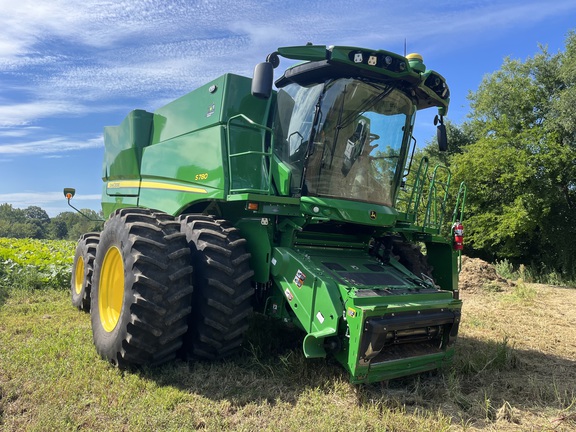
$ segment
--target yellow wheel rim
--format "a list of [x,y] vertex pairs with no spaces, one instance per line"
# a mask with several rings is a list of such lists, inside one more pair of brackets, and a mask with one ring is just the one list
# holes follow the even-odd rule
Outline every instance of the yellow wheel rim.
[[75,271],[74,287],[77,295],[80,295],[82,291],[84,279],[84,271],[85,267],[84,260],[82,256],[80,256],[77,261]]
[[98,304],[100,320],[105,331],[110,332],[114,330],[119,320],[123,302],[124,294],[124,267],[121,253],[117,247],[113,246],[107,251],[102,264],[100,283],[98,289]]

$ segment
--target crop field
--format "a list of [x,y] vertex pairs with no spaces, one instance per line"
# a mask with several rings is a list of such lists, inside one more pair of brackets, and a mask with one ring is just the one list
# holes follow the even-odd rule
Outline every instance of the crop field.
[[462,274],[463,317],[454,364],[446,370],[372,385],[350,385],[344,369],[329,359],[303,359],[300,334],[278,327],[264,318],[256,317],[241,355],[221,362],[176,361],[157,368],[120,371],[98,357],[92,344],[89,315],[72,307],[67,284],[75,245],[71,242],[32,242],[28,240],[0,239],[0,431],[108,431],[255,430],[288,431],[296,430],[367,431],[576,431],[576,288],[529,284],[521,280],[507,281],[497,276],[492,266],[477,260],[466,260]]
[[75,243],[71,241],[59,240],[15,239],[0,238],[0,283],[2,287],[14,286],[21,288],[62,288],[66,287],[70,278],[70,268],[73,262]]

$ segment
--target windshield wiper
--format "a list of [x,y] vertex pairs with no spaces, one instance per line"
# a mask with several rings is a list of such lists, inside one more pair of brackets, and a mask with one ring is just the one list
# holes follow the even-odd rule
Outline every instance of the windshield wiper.
[[325,85],[318,98],[315,108],[314,116],[307,146],[301,182],[300,187],[300,191],[302,191],[305,183],[308,164],[309,157],[313,152],[314,142],[318,124],[321,117],[321,105],[323,97],[326,91],[326,87]]
[[329,168],[331,169],[334,156],[339,134],[342,127],[341,125],[344,106],[345,97],[347,90],[347,85],[345,85],[342,94],[342,100],[339,108],[338,115],[337,125],[336,125],[332,148],[331,151]]

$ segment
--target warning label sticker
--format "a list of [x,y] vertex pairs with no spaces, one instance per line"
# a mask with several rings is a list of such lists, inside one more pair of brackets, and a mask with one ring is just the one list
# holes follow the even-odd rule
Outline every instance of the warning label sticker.
[[298,270],[294,278],[294,283],[298,286],[296,287],[301,288],[304,283],[306,276],[301,270]]

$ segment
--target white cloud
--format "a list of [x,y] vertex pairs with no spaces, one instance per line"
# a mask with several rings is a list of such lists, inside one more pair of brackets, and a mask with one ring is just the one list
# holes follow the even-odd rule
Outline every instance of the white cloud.
[[29,124],[33,120],[44,117],[50,117],[66,115],[76,115],[85,112],[86,108],[80,105],[70,101],[63,101],[56,100],[52,101],[43,101],[20,103],[6,104],[0,105],[0,127],[6,127]]
[[6,144],[0,144],[0,155],[17,155],[40,154],[57,154],[65,152],[97,148],[103,146],[103,139],[100,135],[99,137],[83,140],[76,140],[65,137],[56,137],[40,140],[20,143]]
[[20,78],[18,92],[25,91],[27,98],[14,97],[0,105],[0,126],[25,125],[42,118],[81,114],[115,107],[94,107],[104,101],[117,100],[140,101],[148,109],[154,101],[178,96],[226,72],[250,75],[255,63],[263,60],[269,52],[282,45],[304,44],[309,41],[320,44],[352,44],[386,48],[400,51],[405,36],[410,44],[433,50],[443,46],[439,41],[448,41],[452,45],[465,44],[467,40],[494,35],[500,29],[537,22],[548,17],[576,12],[574,0],[561,0],[542,6],[541,2],[480,0],[455,2],[443,0],[432,3],[422,0],[401,3],[376,0],[351,1],[341,0],[328,2],[314,1],[302,3],[297,7],[283,2],[272,3],[253,0],[190,1],[132,0],[112,2],[101,0],[20,0],[16,8],[7,0],[0,0],[0,71]]
[[20,138],[37,132],[43,128],[37,127],[20,127],[16,128],[4,127],[0,127],[0,138]]
[[[529,2],[519,2],[515,1],[501,2],[472,2],[471,6],[464,10],[454,7],[454,9],[436,17],[436,29],[428,28],[427,34],[438,33],[438,29],[449,35],[458,35],[476,33],[488,39],[500,30],[527,26],[544,20],[552,16],[557,16],[576,11],[576,2],[569,0],[563,0],[544,5],[540,2],[535,1]],[[415,18],[424,20],[424,11],[420,11]]]

